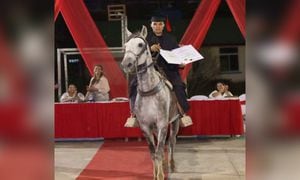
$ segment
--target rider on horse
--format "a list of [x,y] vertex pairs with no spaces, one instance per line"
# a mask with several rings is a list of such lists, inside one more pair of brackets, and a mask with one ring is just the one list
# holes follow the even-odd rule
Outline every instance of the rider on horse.
[[[186,87],[181,78],[179,72],[179,68],[183,68],[183,65],[169,64],[166,61],[159,53],[159,49],[171,50],[179,47],[174,38],[170,35],[164,32],[163,31],[165,25],[164,22],[165,19],[162,17],[151,17],[151,25],[153,32],[148,35],[146,39],[149,45],[153,59],[156,65],[155,66],[157,70],[166,76],[167,80],[171,82],[173,86],[174,91],[178,101],[178,109],[182,116],[181,121],[181,125],[184,127],[192,125],[192,121],[190,117],[185,114],[189,109],[189,105],[187,101],[187,96],[185,90]],[[133,127],[137,126],[137,122],[133,111],[137,93],[137,79],[135,76],[130,83],[130,93],[129,93],[131,113],[131,117],[127,119],[125,127]]]

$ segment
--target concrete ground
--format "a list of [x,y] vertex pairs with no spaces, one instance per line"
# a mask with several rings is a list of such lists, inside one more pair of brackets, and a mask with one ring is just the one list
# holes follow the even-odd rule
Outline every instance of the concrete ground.
[[[175,153],[176,168],[174,173],[171,173],[167,176],[172,180],[245,180],[245,138],[243,137],[236,138],[220,137],[195,137],[193,138],[178,138]],[[74,180],[85,167],[102,144],[103,141],[84,142],[56,142],[55,147],[55,180]]]

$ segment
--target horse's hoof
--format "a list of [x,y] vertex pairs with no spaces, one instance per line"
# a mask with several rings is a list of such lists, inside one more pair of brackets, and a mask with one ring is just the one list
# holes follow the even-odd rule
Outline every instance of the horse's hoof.
[[168,162],[167,160],[163,160],[163,168],[164,172],[168,172],[168,167],[169,169],[168,165],[169,167]]
[[171,173],[175,172],[175,164],[174,160],[172,161],[171,159],[170,164],[170,171]]
[[157,178],[157,180],[164,180],[164,175],[158,175]]
[[170,172],[173,173],[175,172],[175,166],[173,164],[170,169]]

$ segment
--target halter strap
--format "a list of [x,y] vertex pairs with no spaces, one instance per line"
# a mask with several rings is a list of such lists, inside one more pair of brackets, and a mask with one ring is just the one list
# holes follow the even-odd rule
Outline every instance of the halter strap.
[[[136,64],[137,64],[140,57],[147,49],[148,45],[147,41],[141,36],[139,35],[134,35],[130,36],[128,40],[126,41],[128,41],[134,38],[138,38],[142,39],[144,43],[144,47],[143,48],[140,52],[139,54],[135,54],[134,52],[129,50],[130,51],[126,51],[126,53],[130,53],[134,55],[136,59]],[[136,65],[136,69],[138,74],[142,74],[146,72],[148,67],[152,66],[153,64],[153,62],[148,65],[147,66],[147,61],[145,61],[145,62],[139,65]]]
[[127,41],[127,42],[132,39],[135,38],[141,38],[139,39],[143,40],[144,44],[145,44],[143,48],[139,54],[135,54],[135,53],[131,51],[127,51],[128,54],[128,52],[134,54],[135,55],[137,59],[147,50],[148,43],[142,36],[138,35],[133,35],[131,36],[130,36],[128,40]]
[[159,92],[164,86],[164,84],[161,79],[160,82],[152,89],[148,91],[142,91],[138,89],[138,93],[142,96],[144,97],[146,96],[150,96],[155,94]]
[[144,61],[144,63],[137,66],[137,74],[141,74],[146,73],[147,69],[148,68],[154,65],[154,64],[152,61],[148,66],[146,61],[145,63]]

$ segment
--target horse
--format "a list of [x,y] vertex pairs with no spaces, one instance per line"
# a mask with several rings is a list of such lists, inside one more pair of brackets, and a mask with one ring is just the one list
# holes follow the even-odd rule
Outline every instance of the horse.
[[[124,57],[121,63],[121,65],[125,73],[129,73],[136,72],[138,84],[137,89],[137,96],[133,110],[136,115],[140,128],[148,144],[153,165],[153,175],[154,179],[163,180],[164,178],[164,174],[163,170],[165,165],[164,158],[164,149],[169,125],[170,123],[169,146],[169,160],[171,172],[173,172],[175,168],[174,154],[174,150],[176,142],[176,138],[179,128],[179,112],[176,105],[176,98],[158,71],[155,70],[154,65],[148,44],[146,40],[147,33],[147,29],[144,25],[141,31],[133,34],[130,31],[126,30],[126,35],[127,41],[125,44],[125,50]],[[155,136],[156,138],[156,144],[155,141]]]

